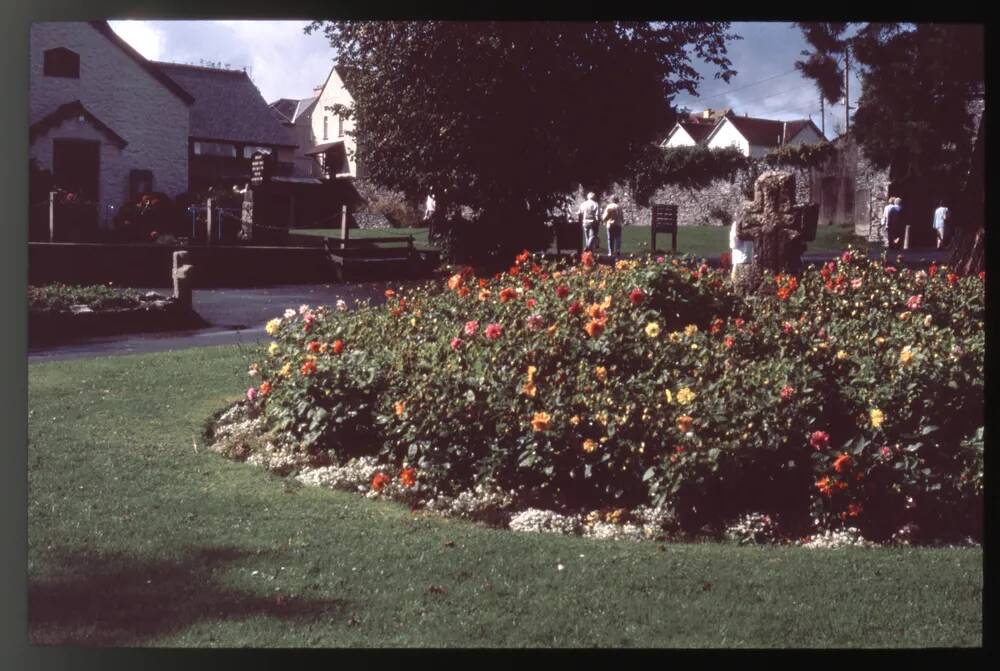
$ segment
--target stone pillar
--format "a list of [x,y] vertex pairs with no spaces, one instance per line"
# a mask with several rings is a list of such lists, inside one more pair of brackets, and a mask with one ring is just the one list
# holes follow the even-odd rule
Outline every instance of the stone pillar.
[[55,192],[49,192],[49,243],[54,242],[54,231],[55,209],[55,201],[57,193]]
[[801,267],[801,255],[808,241],[814,240],[818,221],[818,204],[795,205],[795,178],[790,172],[770,171],[760,175],[754,184],[754,200],[739,207],[735,217],[736,235],[739,240],[753,242],[752,258],[733,276],[737,291],[744,294],[758,292],[764,285],[767,277],[780,273],[797,274]]
[[214,230],[213,222],[212,207],[213,203],[211,198],[208,198],[206,205],[206,235],[207,233],[206,245],[211,245],[213,242],[213,234]]
[[188,310],[192,308],[192,300],[193,266],[189,264],[190,254],[188,251],[178,251],[173,253],[173,270],[172,274],[174,290],[174,297],[182,308]]

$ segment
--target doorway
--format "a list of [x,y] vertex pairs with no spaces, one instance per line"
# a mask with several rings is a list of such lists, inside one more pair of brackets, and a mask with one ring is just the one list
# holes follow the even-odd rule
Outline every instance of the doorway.
[[57,238],[70,241],[75,241],[91,238],[96,231],[98,203],[100,194],[99,186],[100,164],[100,141],[69,139],[55,139],[53,143],[53,182],[56,187],[61,188],[75,195],[73,205],[67,204],[60,208],[56,218]]

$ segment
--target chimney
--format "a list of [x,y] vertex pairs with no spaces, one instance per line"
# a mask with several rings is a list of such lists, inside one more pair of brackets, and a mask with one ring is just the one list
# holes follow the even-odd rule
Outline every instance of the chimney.
[[787,122],[783,120],[782,125],[782,130],[781,139],[779,142],[780,145],[783,145],[787,139]]
[[710,119],[712,110],[710,108],[703,111],[703,118],[706,119]]
[[322,91],[323,89],[323,84],[318,84],[320,85],[315,86],[313,90],[314,95],[318,96]]

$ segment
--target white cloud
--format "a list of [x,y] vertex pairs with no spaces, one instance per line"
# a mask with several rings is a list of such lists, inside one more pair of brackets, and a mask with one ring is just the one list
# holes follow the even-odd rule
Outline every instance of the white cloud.
[[114,32],[118,35],[143,56],[150,60],[161,60],[164,39],[162,33],[149,22],[133,20],[124,20],[120,21],[108,21]]

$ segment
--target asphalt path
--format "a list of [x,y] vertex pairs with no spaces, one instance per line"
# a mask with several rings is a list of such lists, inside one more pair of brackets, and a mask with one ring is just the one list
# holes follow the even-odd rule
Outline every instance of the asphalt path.
[[[263,328],[269,319],[280,316],[288,308],[297,309],[301,304],[334,306],[338,300],[344,300],[351,308],[364,299],[375,305],[385,301],[384,290],[417,286],[427,281],[382,281],[342,284],[294,285],[256,288],[195,289],[193,293],[193,308],[210,325],[202,329],[153,333],[131,334],[95,338],[51,346],[29,348],[29,362],[53,361],[80,358],[148,353],[218,345],[254,345],[268,338]],[[931,262],[946,263],[951,251],[920,250],[908,252],[890,252],[889,261],[902,266],[926,266]],[[840,255],[832,253],[808,252],[802,256],[805,264],[821,264]],[[706,259],[712,265],[718,265],[718,257]],[[879,257],[881,252],[871,252],[871,258]]]

